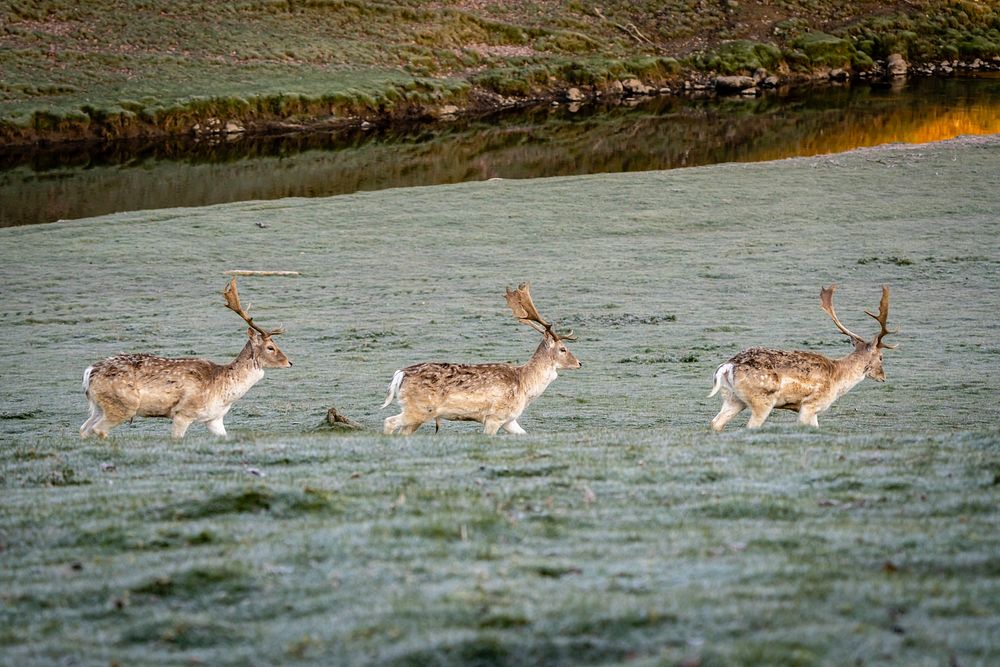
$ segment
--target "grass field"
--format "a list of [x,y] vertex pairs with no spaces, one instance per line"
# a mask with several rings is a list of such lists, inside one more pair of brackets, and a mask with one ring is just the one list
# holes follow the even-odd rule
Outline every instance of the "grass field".
[[[994,137],[774,162],[627,174],[505,181],[122,214],[67,223],[0,229],[0,318],[13,331],[0,362],[0,663],[14,665],[202,664],[571,665],[992,665],[1000,662],[1000,430],[997,426],[1000,282],[997,206],[1000,142]],[[136,420],[100,442],[77,439],[87,411],[79,380],[88,363],[122,350],[229,359],[243,346],[243,324],[221,304],[226,269],[298,270],[299,278],[243,278],[239,289],[259,324],[287,328],[280,344],[296,365],[270,374],[229,413],[229,440],[215,441],[197,425],[177,444],[164,420]],[[529,436],[486,438],[462,422],[401,439],[379,436],[385,385],[397,367],[422,360],[522,361],[532,352],[538,335],[513,321],[503,303],[503,287],[528,279],[541,313],[580,336],[572,347],[585,366],[565,373],[519,419]],[[890,323],[900,325],[899,349],[886,353],[887,383],[862,383],[821,416],[819,430],[800,429],[790,413],[775,414],[761,431],[747,432],[741,416],[721,436],[707,432],[719,399],[706,399],[715,365],[752,343],[840,354],[850,350],[819,307],[819,287],[836,281],[838,314],[849,328],[865,329],[883,283],[892,287]],[[317,428],[332,404],[368,429],[344,436]]]

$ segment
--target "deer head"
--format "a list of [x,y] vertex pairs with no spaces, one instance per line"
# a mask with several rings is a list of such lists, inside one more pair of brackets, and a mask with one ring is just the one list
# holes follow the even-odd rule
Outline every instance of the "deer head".
[[505,296],[508,305],[519,322],[527,325],[542,333],[544,337],[543,344],[546,350],[553,359],[557,368],[578,368],[582,365],[567,347],[563,341],[576,339],[572,331],[567,334],[560,334],[555,331],[552,324],[543,319],[540,315],[532,300],[528,283],[522,283],[513,292],[508,286]]
[[880,331],[869,341],[847,329],[840,321],[835,312],[832,301],[832,297],[836,287],[833,283],[830,287],[821,289],[821,306],[841,332],[850,338],[855,348],[856,353],[867,355],[866,376],[880,382],[885,380],[885,375],[882,363],[882,349],[894,349],[896,345],[885,344],[883,340],[886,335],[897,333],[899,329],[891,330],[887,327],[887,320],[890,294],[888,286],[883,286],[878,315],[865,309],[865,313],[880,323]]
[[272,336],[280,335],[285,331],[280,327],[269,332],[256,325],[241,305],[238,293],[236,280],[234,277],[223,291],[223,295],[226,301],[226,307],[235,312],[249,325],[248,334],[254,357],[263,368],[274,368],[289,367],[293,365],[272,340]]

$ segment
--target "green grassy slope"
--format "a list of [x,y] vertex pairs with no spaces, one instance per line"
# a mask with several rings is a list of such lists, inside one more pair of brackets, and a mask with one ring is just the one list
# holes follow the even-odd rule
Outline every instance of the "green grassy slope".
[[[750,165],[393,190],[336,197],[130,213],[70,223],[0,229],[0,316],[7,327],[7,353],[0,357],[0,664],[425,664],[992,665],[1000,658],[1000,544],[997,497],[1000,479],[996,362],[1000,253],[994,234],[1000,142],[978,139]],[[83,367],[104,355],[126,350],[226,359],[241,347],[242,323],[221,305],[224,269],[299,269],[299,278],[243,278],[239,291],[261,325],[287,327],[281,344],[296,366],[269,374],[227,417],[231,440],[216,442],[196,425],[182,443],[170,442],[162,419],[121,426],[107,442],[79,441],[75,431],[87,413],[79,384]],[[529,436],[488,438],[462,422],[402,439],[377,436],[385,387],[394,369],[421,360],[522,360],[538,336],[509,317],[501,288],[528,278],[541,313],[580,335],[573,348],[585,367],[562,374],[520,419]],[[893,287],[890,317],[900,347],[886,354],[887,383],[863,382],[820,417],[820,430],[801,429],[789,413],[775,414],[762,431],[706,432],[720,402],[705,398],[715,366],[745,345],[764,344],[842,354],[849,350],[818,306],[819,286],[838,281],[837,313],[849,328],[865,328],[883,282]],[[330,404],[366,425],[368,432],[344,436],[313,430]]]
[[652,86],[678,85],[690,72],[751,73],[759,67],[786,77],[843,68],[862,72],[893,51],[917,61],[992,59],[1000,55],[1000,11],[995,2],[925,0],[893,3],[790,0],[783,2],[608,2],[358,2],[347,0],[312,2],[188,2],[113,0],[80,3],[63,0],[0,3],[0,140],[10,143],[47,138],[94,138],[224,129],[226,123],[253,128],[351,122],[440,113],[448,107],[491,108],[544,97],[576,85],[593,94],[633,76]]

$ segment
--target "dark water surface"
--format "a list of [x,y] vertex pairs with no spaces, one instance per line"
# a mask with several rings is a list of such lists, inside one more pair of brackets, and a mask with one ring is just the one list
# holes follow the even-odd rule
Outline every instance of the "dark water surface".
[[1000,75],[987,74],[953,79],[915,79],[890,85],[829,87],[754,98],[693,99],[655,98],[632,104],[559,105],[429,125],[282,136],[168,140],[0,150],[0,227],[33,224],[126,211],[298,196],[315,197],[369,190],[499,178],[521,179],[562,175],[668,169],[724,162],[769,160],[838,152],[886,143],[924,143],[962,135],[1000,133]]

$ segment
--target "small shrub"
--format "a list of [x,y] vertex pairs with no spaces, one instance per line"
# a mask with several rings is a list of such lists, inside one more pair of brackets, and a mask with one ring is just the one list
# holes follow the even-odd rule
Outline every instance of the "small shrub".
[[712,52],[699,57],[698,63],[702,69],[714,70],[722,74],[749,74],[760,68],[767,70],[773,70],[780,64],[783,58],[781,50],[775,45],[770,43],[760,43],[749,40],[736,40],[722,45]]
[[1000,54],[1000,47],[997,42],[990,41],[984,37],[978,35],[957,44],[957,51],[962,57],[971,58],[975,57],[984,58],[992,57]]
[[804,35],[793,43],[794,47],[804,53],[813,67],[847,67],[851,65],[857,55],[857,51],[850,41],[821,32],[815,32]]

